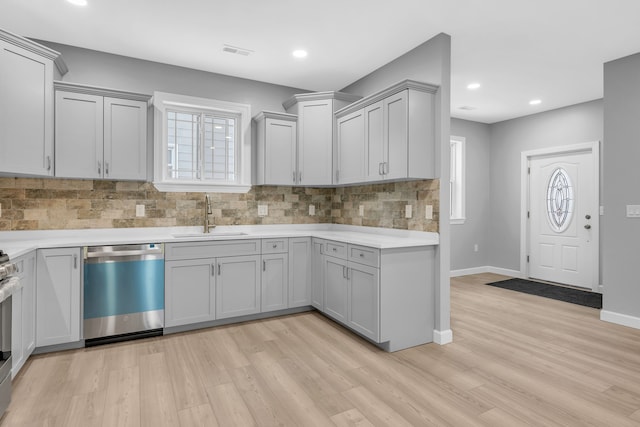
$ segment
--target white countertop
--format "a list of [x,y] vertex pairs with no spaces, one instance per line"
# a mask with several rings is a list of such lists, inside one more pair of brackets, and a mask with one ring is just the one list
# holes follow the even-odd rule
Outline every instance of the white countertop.
[[[302,237],[307,236],[384,249],[439,245],[439,233],[369,227],[353,226],[333,224],[287,224],[278,225],[218,226],[208,235],[202,234],[202,227],[163,227],[66,230],[30,231],[12,231],[0,232],[0,248],[13,259],[36,249],[47,248],[69,247],[145,243],[163,243],[216,240],[257,239],[279,237]],[[179,237],[174,235],[190,234],[193,236]]]

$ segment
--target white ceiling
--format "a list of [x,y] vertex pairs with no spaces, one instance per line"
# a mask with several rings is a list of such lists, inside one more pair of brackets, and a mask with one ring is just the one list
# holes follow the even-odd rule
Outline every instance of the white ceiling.
[[[78,7],[61,0],[0,0],[0,27],[23,36],[315,91],[338,90],[441,32],[452,35],[452,71],[451,112],[453,117],[491,123],[599,98],[603,95],[603,63],[640,51],[640,0],[273,0],[134,0],[88,0],[88,6]],[[221,52],[224,44],[253,50],[248,57]],[[309,50],[309,56],[303,60],[293,59],[291,51],[298,48]],[[467,83],[478,81],[483,86],[475,91],[466,90]],[[533,97],[543,100],[537,107],[527,104]],[[460,110],[460,106],[472,106],[473,111]]]

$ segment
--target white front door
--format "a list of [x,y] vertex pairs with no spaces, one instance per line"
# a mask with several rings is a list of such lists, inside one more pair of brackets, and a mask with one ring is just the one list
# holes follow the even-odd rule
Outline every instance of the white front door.
[[598,281],[598,234],[599,216],[597,195],[598,183],[596,158],[591,150],[580,152],[531,157],[528,162],[529,172],[529,229],[529,261],[528,276],[533,278],[597,290]]

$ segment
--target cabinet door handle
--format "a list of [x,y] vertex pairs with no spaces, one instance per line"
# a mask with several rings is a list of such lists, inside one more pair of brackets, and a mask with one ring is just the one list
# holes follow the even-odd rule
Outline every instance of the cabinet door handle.
[[78,267],[78,262],[77,264],[78,258],[77,254],[73,256],[73,261],[74,269],[77,269]]
[[332,250],[333,252],[337,252],[337,248],[333,247]]
[[218,269],[218,274],[220,277],[221,273],[221,264],[218,263],[217,267]]
[[215,263],[212,263],[211,266],[211,275],[214,276],[215,276]]
[[351,269],[347,267],[346,270],[346,279],[349,280],[350,278],[350,273],[349,275],[350,270]]
[[263,260],[263,271],[266,271],[266,260]]
[[109,163],[107,162],[105,162],[105,175],[109,175]]
[[346,268],[347,267],[343,266],[343,278],[344,278],[348,277],[346,275]]
[[98,167],[98,175],[101,175],[101,162],[98,161],[97,163]]
[[273,249],[276,249],[278,245],[276,244],[278,243],[274,243],[272,246]]
[[49,156],[47,156],[47,171],[50,171],[51,169],[51,157]]
[[323,248],[324,244],[320,244],[319,248],[320,254],[321,255],[325,254],[324,253],[324,252]]
[[302,181],[302,176],[303,176],[301,171],[299,172],[298,173],[298,182],[301,183]]

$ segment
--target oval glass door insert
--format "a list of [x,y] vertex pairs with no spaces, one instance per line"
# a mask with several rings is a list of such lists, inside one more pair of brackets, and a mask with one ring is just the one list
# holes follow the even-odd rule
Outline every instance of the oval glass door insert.
[[553,230],[558,233],[565,231],[570,224],[574,210],[574,194],[572,182],[566,170],[562,168],[558,168],[552,173],[547,190],[547,212],[549,221]]

